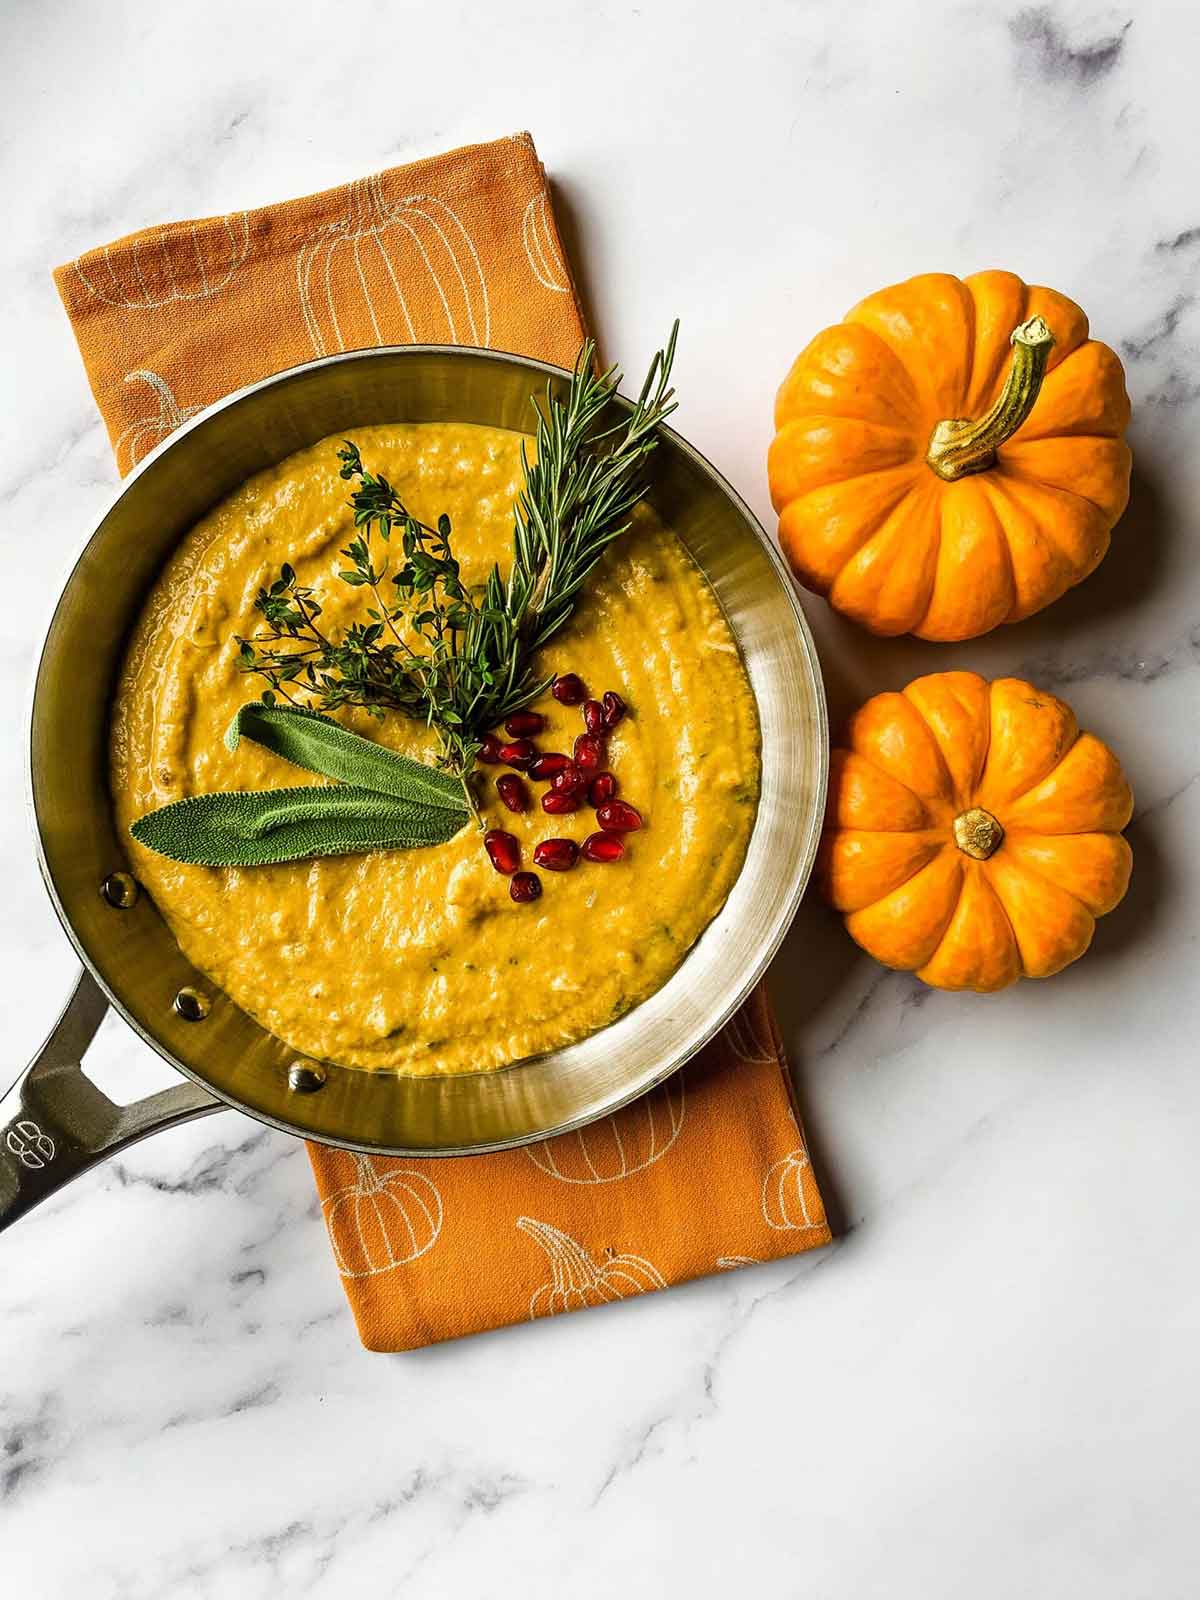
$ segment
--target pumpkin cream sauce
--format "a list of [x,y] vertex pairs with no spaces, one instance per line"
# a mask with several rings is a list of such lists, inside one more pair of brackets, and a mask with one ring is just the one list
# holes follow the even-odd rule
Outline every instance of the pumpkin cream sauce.
[[[133,864],[189,959],[267,1029],[307,1056],[422,1075],[492,1069],[581,1039],[659,989],[722,905],[741,867],[757,804],[759,736],[755,706],[733,637],[705,580],[677,540],[645,507],[596,568],[572,619],[545,649],[540,674],[577,672],[595,696],[614,688],[630,709],[609,739],[607,764],[646,825],[628,836],[624,860],[541,874],[544,895],[535,904],[515,905],[471,824],[447,845],[244,869],[180,866],[128,837],[130,822],[169,801],[214,790],[258,789],[321,781],[246,740],[230,753],[223,736],[239,705],[258,696],[261,681],[238,672],[236,635],[256,631],[255,594],[288,560],[323,604],[322,627],[337,632],[363,613],[363,592],[338,581],[352,520],[332,438],[251,479],[188,534],[156,585],[133,634],[114,703],[111,776],[117,820]],[[366,465],[389,478],[417,517],[431,522],[448,512],[465,581],[476,584],[511,548],[513,502],[522,482],[519,433],[464,424],[419,424],[354,429]],[[590,807],[566,816],[507,813],[496,799],[497,767],[482,767],[478,786],[486,823],[516,835],[527,868],[539,839],[565,836],[581,843],[597,826]],[[337,713],[355,731],[415,757],[434,758],[429,731],[393,713],[380,722],[354,710]],[[582,726],[580,711],[545,696],[536,706],[549,720],[538,747],[569,751]]]

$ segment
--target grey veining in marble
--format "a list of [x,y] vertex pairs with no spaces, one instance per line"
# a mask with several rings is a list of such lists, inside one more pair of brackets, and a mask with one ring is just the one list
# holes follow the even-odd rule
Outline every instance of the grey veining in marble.
[[[22,704],[36,640],[63,570],[115,483],[112,460],[47,270],[89,246],[162,219],[219,212],[323,187],[421,154],[528,126],[539,146],[603,346],[635,368],[673,313],[682,316],[679,424],[769,520],[764,464],[774,390],[796,350],[867,291],[919,270],[1006,266],[1076,297],[1125,362],[1134,406],[1135,493],[1108,560],[1090,581],[1042,616],[963,648],[872,641],[810,600],[834,710],[944,664],[1023,673],[1069,696],[1084,722],[1119,748],[1137,791],[1134,887],[1085,960],[1053,981],[989,999],[938,994],[870,964],[814,899],[805,904],[774,971],[811,1141],[840,1233],[833,1250],[595,1312],[393,1359],[361,1352],[329,1257],[302,1148],[229,1112],[130,1149],[7,1234],[0,1248],[0,1572],[6,1597],[148,1600],[366,1595],[640,1597],[750,1593],[842,1600],[1087,1595],[1090,1600],[1181,1600],[1196,1594],[1200,1293],[1195,1268],[1200,774],[1200,203],[1195,154],[1200,15],[1190,2],[771,0],[740,9],[708,0],[491,5],[213,0],[196,7],[13,0],[0,10],[5,231],[0,253],[0,682],[9,708]],[[37,879],[26,836],[16,710],[0,740],[4,1049],[13,1071],[36,1045],[70,983],[72,962]],[[109,1022],[88,1065],[110,1092],[129,1097],[163,1085],[164,1068]]]

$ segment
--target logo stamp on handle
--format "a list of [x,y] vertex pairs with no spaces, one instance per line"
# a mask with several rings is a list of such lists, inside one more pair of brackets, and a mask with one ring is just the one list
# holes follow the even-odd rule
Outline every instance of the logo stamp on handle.
[[56,1152],[55,1144],[49,1135],[44,1132],[37,1122],[31,1119],[21,1119],[8,1130],[5,1141],[8,1149],[27,1169],[43,1169],[53,1158]]

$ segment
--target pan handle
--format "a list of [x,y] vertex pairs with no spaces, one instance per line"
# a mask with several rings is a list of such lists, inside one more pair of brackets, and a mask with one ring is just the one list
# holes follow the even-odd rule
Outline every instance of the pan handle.
[[186,1081],[124,1107],[114,1103],[83,1074],[80,1063],[107,1010],[107,1000],[88,970],[83,970],[60,1018],[24,1073],[0,1101],[0,1231],[85,1170],[147,1135],[223,1108],[224,1104],[198,1085]]

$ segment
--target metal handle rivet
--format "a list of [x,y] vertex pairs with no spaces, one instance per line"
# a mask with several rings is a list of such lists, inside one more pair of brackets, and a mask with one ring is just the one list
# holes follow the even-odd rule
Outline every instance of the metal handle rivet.
[[182,1018],[190,1022],[202,1021],[208,1016],[211,1008],[211,1000],[206,994],[192,987],[184,987],[179,990],[173,1001],[174,1010]]
[[296,1059],[289,1067],[287,1076],[289,1089],[294,1092],[304,1094],[313,1093],[323,1088],[328,1077],[325,1068],[316,1063]]
[[108,875],[101,884],[101,895],[109,905],[118,909],[128,909],[134,905],[139,898],[140,887],[131,874],[123,871],[117,871]]

